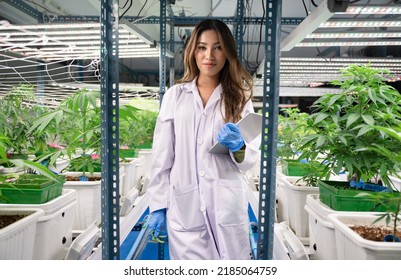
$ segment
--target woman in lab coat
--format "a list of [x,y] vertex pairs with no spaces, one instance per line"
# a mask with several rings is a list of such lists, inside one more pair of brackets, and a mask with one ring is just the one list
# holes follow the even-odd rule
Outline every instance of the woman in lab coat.
[[[248,208],[248,187],[241,172],[251,169],[259,158],[259,141],[245,142],[235,124],[246,114],[254,111],[251,101],[253,80],[249,73],[242,67],[237,55],[235,41],[228,27],[220,20],[208,19],[199,23],[195,28],[185,49],[184,58],[185,73],[182,79],[168,90],[163,97],[154,135],[151,175],[147,190],[150,200],[150,211],[149,230],[157,237],[166,217],[170,259],[250,259]],[[208,151],[218,140],[229,148],[229,154],[213,154]]]

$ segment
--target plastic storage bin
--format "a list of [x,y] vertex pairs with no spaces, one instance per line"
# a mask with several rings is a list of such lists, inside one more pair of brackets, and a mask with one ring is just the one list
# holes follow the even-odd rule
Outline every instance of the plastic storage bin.
[[302,177],[292,176],[278,176],[278,184],[282,185],[286,196],[288,207],[288,216],[289,220],[288,223],[290,227],[294,232],[296,236],[300,239],[303,244],[308,245],[309,243],[309,227],[308,214],[304,208],[306,203],[307,195],[312,194],[318,194],[320,190],[316,187],[312,186],[307,186],[297,185],[297,181]]
[[59,176],[59,181],[54,181],[42,175],[30,174],[23,174],[15,181],[11,182],[8,184],[0,184],[0,193],[6,198],[6,202],[12,204],[40,204],[45,203],[61,195],[63,184],[65,180],[64,176]]
[[[351,189],[349,187],[349,182],[331,181],[318,181],[319,192],[321,201],[333,209],[339,211],[353,211],[351,212],[366,211],[385,212],[388,210],[383,205],[378,205],[377,201],[374,197],[380,196],[397,197],[401,196],[399,192],[389,193],[385,193],[368,191]],[[364,192],[373,195],[371,196],[356,196]],[[398,207],[395,203],[387,205],[393,208]]]
[[[64,184],[64,189],[72,189],[76,190],[77,194],[77,203],[75,207],[75,214],[73,226],[73,231],[82,231],[95,222],[97,226],[101,224],[101,179],[96,181],[66,181]],[[124,182],[125,172],[125,167],[120,168],[120,179],[119,184],[120,190]],[[64,175],[69,176],[73,176],[77,177],[83,174],[81,172],[65,172]],[[100,177],[102,173],[98,172],[94,172],[93,176]]]
[[[401,260],[401,242],[383,242],[371,241],[363,238],[351,229],[348,225],[372,225],[377,218],[377,215],[370,213],[335,213],[328,216],[334,227],[335,231],[335,240],[338,259],[345,260]],[[385,225],[385,221],[382,220],[374,224],[377,226],[381,226]]]
[[305,210],[308,214],[309,228],[309,246],[312,259],[321,260],[333,260],[337,259],[337,254],[335,242],[334,243],[335,237],[334,226],[328,218],[328,214],[329,215],[337,212],[321,202],[318,194],[311,194],[307,196]]
[[31,204],[27,205],[15,204],[8,204],[5,206],[14,209],[20,209],[26,207],[43,210],[44,214],[38,219],[35,238],[35,242],[32,259],[39,260],[59,260],[64,259],[69,248],[72,242],[72,229],[74,218],[74,212],[77,201],[77,195],[75,190],[65,188],[60,196],[44,204]]
[[25,208],[17,209],[2,207],[0,209],[0,215],[13,215],[17,214],[22,215],[28,215],[12,224],[0,229],[0,259],[5,260],[28,260],[32,259],[34,247],[35,237],[38,219],[44,214],[44,211],[40,209]]

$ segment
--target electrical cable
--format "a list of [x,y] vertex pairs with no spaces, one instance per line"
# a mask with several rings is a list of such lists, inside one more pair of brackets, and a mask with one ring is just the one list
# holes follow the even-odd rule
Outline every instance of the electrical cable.
[[130,4],[126,10],[119,16],[119,19],[121,19],[128,11],[131,7],[133,3],[133,0],[130,0]]
[[120,9],[124,9],[128,3],[129,0],[126,0],[125,5],[124,3],[123,7],[120,8],[119,6]]
[[139,17],[142,11],[146,5],[148,1],[149,0],[146,0],[139,11],[136,17],[134,18],[136,19],[131,20],[131,22],[136,21]]

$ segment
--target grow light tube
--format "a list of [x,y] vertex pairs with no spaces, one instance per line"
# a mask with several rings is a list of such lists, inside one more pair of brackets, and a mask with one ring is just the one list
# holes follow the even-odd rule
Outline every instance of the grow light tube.
[[332,17],[335,13],[329,11],[327,1],[324,1],[295,28],[287,37],[285,37],[281,44],[281,51],[289,51],[300,42],[309,34],[313,32],[325,22]]
[[4,24],[0,25],[0,30],[22,30],[20,31],[34,29],[32,30],[45,29],[69,29],[90,28],[96,28],[100,29],[100,23],[74,23],[62,24],[52,23],[50,24],[46,24],[24,25],[20,25]]
[[401,41],[350,41],[348,42],[308,42],[300,43],[295,46],[300,47],[321,47],[340,46],[391,46],[397,46],[401,45]]
[[349,6],[345,12],[338,12],[335,14],[386,14],[401,14],[401,7],[399,6]]
[[[89,35],[85,34],[85,36],[70,36],[48,37],[47,39],[48,41],[52,41],[56,40],[63,43],[71,43],[75,43],[76,40],[83,40],[90,41],[92,45],[95,39],[96,40],[100,40],[100,35]],[[7,39],[2,39],[8,42],[10,42],[31,41],[41,39],[41,37],[16,37],[12,36],[14,37],[7,37]],[[119,39],[129,39],[125,41],[128,41],[134,43],[144,43],[140,39],[136,38],[135,39],[133,35],[126,34],[122,34],[124,35],[119,35]],[[0,39],[2,35],[0,33]],[[68,40],[71,40],[71,42],[68,42]]]
[[401,25],[401,21],[397,20],[369,20],[371,19],[363,20],[351,20],[353,21],[340,19],[338,20],[331,20],[320,24],[318,28],[351,28],[351,27],[355,28],[378,27],[400,27]]
[[352,32],[344,33],[328,32],[323,33],[317,33],[308,34],[305,38],[327,39],[348,38],[352,39],[357,38],[396,38],[401,37],[401,32]]
[[334,58],[330,58],[324,59],[326,58],[312,57],[281,57],[280,60],[283,61],[304,61],[311,62],[309,61],[326,62],[347,62],[351,63],[355,62],[364,63],[376,62],[389,63],[400,63],[401,65],[401,59],[387,58],[358,58],[350,57]]
[[[329,61],[325,62],[290,62],[282,61],[280,64],[280,68],[288,67],[292,68],[293,67],[303,67],[307,68],[308,67],[335,67],[342,68],[347,66],[351,63],[341,62],[333,62]],[[372,66],[373,67],[401,67],[400,63],[367,63],[369,62],[363,63],[365,62],[359,63],[357,61],[357,64],[368,64]]]

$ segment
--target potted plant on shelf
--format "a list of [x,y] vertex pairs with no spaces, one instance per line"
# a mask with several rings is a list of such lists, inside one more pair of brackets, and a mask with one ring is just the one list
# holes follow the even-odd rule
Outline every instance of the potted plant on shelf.
[[[0,105],[2,109],[0,113],[0,131],[8,140],[6,150],[8,159],[28,159],[29,155],[41,150],[45,149],[46,143],[44,137],[37,137],[34,133],[29,133],[29,129],[32,124],[32,120],[39,114],[41,109],[39,106],[31,104],[31,101],[35,100],[35,95],[33,86],[24,84],[18,86],[13,88],[4,96],[0,100]],[[3,160],[1,164],[3,166],[2,173],[9,172],[22,171],[16,169],[12,162]]]
[[281,162],[281,172],[278,168],[277,175],[277,187],[276,189],[278,222],[286,221],[295,234],[301,241],[304,245],[309,245],[309,239],[308,216],[304,208],[307,195],[312,194],[317,194],[319,191],[315,183],[320,174],[321,164],[319,161],[312,161],[302,160],[298,158],[301,151],[301,141],[303,137],[309,133],[306,123],[309,115],[300,111],[298,108],[286,108],[281,111],[279,118],[278,147],[277,147],[279,162]]
[[[30,131],[36,131],[37,136],[47,135],[50,143],[57,139],[58,143],[66,148],[55,156],[66,155],[70,161],[68,170],[82,172],[85,177],[87,172],[91,175],[95,172],[100,172],[100,158],[96,155],[100,154],[101,147],[100,128],[100,109],[99,105],[100,95],[99,91],[90,91],[83,88],[60,103],[59,106],[47,113],[42,115],[35,119]],[[54,163],[56,158],[51,156],[50,163]]]
[[[401,197],[382,196],[376,198],[378,205],[383,205],[386,209],[386,213],[356,212],[340,212],[329,215],[329,219],[333,224],[336,241],[337,257],[340,259],[358,259],[362,260],[369,259],[401,259],[401,228],[399,224],[401,221]],[[362,193],[361,196],[370,196],[366,193]],[[396,208],[389,207],[389,205],[397,205]]]
[[[39,220],[44,214],[44,210],[38,208],[26,207],[24,204],[38,202],[33,200],[42,198],[46,200],[57,195],[53,188],[51,192],[42,192],[40,188],[51,188],[48,186],[57,183],[59,188],[62,184],[59,177],[54,174],[44,166],[38,163],[23,159],[10,159],[5,155],[10,142],[8,138],[0,134],[0,159],[9,165],[20,167],[28,168],[42,174],[24,174],[20,175],[11,173],[0,175],[0,186],[6,186],[6,190],[0,189],[0,203],[4,203],[0,209],[0,259],[32,259],[34,251],[35,234],[37,230],[37,224]],[[36,182],[34,188],[27,185],[33,182],[32,177],[40,178],[40,182]],[[18,208],[5,204],[12,202],[20,204]],[[19,175],[21,185],[14,184],[19,180],[12,180]],[[13,181],[8,182],[9,179]],[[17,202],[13,201],[14,198]],[[9,194],[10,190],[12,194]]]
[[[367,202],[363,199],[353,197],[363,190],[352,189],[349,182],[338,183],[328,180],[330,175],[333,171],[337,174],[343,170],[347,171],[356,183],[366,184],[376,184],[379,180],[390,187],[389,176],[400,170],[401,162],[384,155],[379,151],[384,150],[395,153],[399,152],[399,143],[379,130],[376,126],[391,128],[399,124],[401,120],[401,96],[397,90],[385,83],[385,70],[374,69],[368,65],[351,65],[341,70],[343,79],[334,81],[333,84],[339,86],[342,91],[338,94],[327,94],[318,99],[313,105],[314,111],[308,118],[307,124],[313,133],[305,136],[302,147],[303,152],[300,157],[313,161],[319,157],[324,159],[325,164],[322,172],[324,180],[319,180],[318,185],[320,189],[320,199],[335,210],[356,211],[369,211],[375,206],[374,201]],[[341,196],[341,200],[336,199]]]
[[279,115],[278,126],[278,137],[277,156],[281,165],[283,174],[289,176],[302,176],[306,174],[307,165],[311,164],[318,165],[318,162],[310,163],[305,160],[301,161],[297,158],[301,152],[301,140],[308,133],[306,123],[309,114],[300,111],[299,108],[286,108],[281,110],[281,114]]

